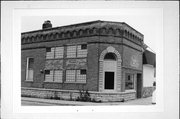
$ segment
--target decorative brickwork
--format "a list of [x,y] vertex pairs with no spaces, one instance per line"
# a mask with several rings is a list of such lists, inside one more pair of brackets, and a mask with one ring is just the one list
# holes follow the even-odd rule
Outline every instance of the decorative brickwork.
[[88,23],[71,25],[64,27],[59,27],[48,29],[38,30],[40,31],[32,32],[22,33],[22,44],[34,43],[48,41],[60,40],[72,38],[76,38],[90,36],[94,36],[98,35],[105,36],[124,37],[128,38],[129,39],[133,42],[141,43],[139,42],[143,41],[143,35],[137,31],[136,31],[128,25],[126,23],[116,22],[97,21],[93,21],[95,22],[90,22]]

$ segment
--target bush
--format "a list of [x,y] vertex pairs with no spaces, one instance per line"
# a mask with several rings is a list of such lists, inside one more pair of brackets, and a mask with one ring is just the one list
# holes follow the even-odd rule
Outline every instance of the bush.
[[80,96],[77,97],[76,101],[81,101],[88,102],[89,101],[90,103],[91,99],[90,95],[87,89],[85,92],[84,90],[80,90],[80,92],[79,90]]

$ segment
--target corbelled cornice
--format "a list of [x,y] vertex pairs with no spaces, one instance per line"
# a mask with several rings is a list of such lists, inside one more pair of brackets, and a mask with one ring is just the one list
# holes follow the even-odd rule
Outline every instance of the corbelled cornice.
[[143,35],[125,23],[117,22],[98,21],[92,21],[94,22],[90,22],[72,25],[65,26],[47,29],[34,31],[23,33],[21,35],[22,44],[34,43],[41,42],[67,39],[83,37],[94,36],[105,36],[124,37],[134,41],[143,41]]

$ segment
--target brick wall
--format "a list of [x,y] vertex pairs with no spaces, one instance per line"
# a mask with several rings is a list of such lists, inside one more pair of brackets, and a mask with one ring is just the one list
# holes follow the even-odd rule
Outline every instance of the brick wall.
[[[72,44],[76,45],[77,44],[91,42],[97,41],[98,40],[97,38],[99,37],[86,37],[82,38],[78,38],[69,40],[63,40],[50,42],[34,43],[35,44],[22,45],[22,73],[21,71],[22,79],[22,87],[39,87],[51,89],[57,89],[76,90],[85,89],[95,91],[99,90],[98,89],[98,45],[96,44],[88,44],[87,50],[88,48],[88,54],[87,56],[89,60],[87,62],[89,69],[87,67],[87,83],[83,84],[77,83],[60,83],[48,82],[44,82],[44,74],[39,72],[41,71],[40,70],[45,68],[46,54],[46,47],[63,46],[63,45]],[[26,75],[26,58],[29,57],[33,57],[35,61],[34,67],[35,65],[34,72],[34,80],[33,82],[29,82],[25,81]],[[65,47],[64,54],[68,53],[67,52],[66,49]],[[64,62],[65,63],[67,59],[65,57]],[[64,69],[68,68],[65,65]],[[65,71],[63,71],[64,74],[62,75],[65,75]]]
[[[40,48],[38,49],[34,49],[22,50],[21,55],[21,85],[25,87],[43,87],[44,78],[44,74],[41,73],[40,70],[44,69],[45,59],[45,50],[44,48]],[[34,79],[33,77],[34,81],[32,82],[28,81],[24,81],[26,80],[26,69],[27,61],[27,57],[33,57],[34,59],[34,68],[33,66],[34,72]]]
[[91,43],[93,44],[88,44],[88,55],[87,60],[88,58],[87,65],[87,89],[90,90],[94,91],[98,91],[98,87],[99,83],[98,84],[99,79],[98,81],[99,73],[99,59],[98,61],[99,56],[98,51],[99,53],[99,44],[97,43]]
[[[123,46],[121,37],[103,36],[97,37],[99,36],[91,36],[93,37],[88,37],[78,38],[63,40],[58,40],[50,42],[43,42],[39,43],[27,44],[22,45],[22,73],[21,71],[22,78],[22,87],[39,87],[51,89],[52,88],[57,89],[74,90],[78,90],[83,89],[93,91],[98,91],[99,87],[99,57],[103,50],[110,46],[114,47],[119,53],[121,55],[123,66],[127,68],[133,68],[138,70],[142,70],[141,65],[142,67],[142,56],[140,52],[129,47],[125,46]],[[45,63],[46,47],[63,46],[69,44],[78,44],[80,43],[86,43],[88,44],[87,49],[88,49],[87,60],[87,83],[83,84],[73,83],[62,83],[44,82],[44,74],[40,73],[40,69],[44,69]],[[34,77],[34,82],[28,82],[23,80],[25,80],[26,70],[26,58],[29,57],[34,57],[35,59],[35,64],[34,64],[36,67],[34,73],[35,79]],[[131,64],[131,60],[130,60],[132,55],[135,55],[137,59],[139,64],[138,67],[134,67],[129,64]],[[122,74],[122,77],[121,90],[124,91],[124,79]],[[133,45],[128,42],[125,43],[128,45]],[[64,51],[66,55],[66,47]],[[65,71],[63,71],[63,75],[65,75]],[[135,47],[135,43],[134,45],[131,47]],[[64,62],[66,62],[66,59],[64,59]],[[62,80],[65,80],[65,76],[64,79]]]
[[123,67],[129,68],[137,70],[142,70],[142,52],[136,50],[128,47],[127,46],[123,46],[123,64],[122,62]]

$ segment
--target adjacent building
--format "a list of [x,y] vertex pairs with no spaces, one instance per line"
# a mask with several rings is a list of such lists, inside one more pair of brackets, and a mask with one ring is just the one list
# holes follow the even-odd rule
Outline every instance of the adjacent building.
[[147,49],[143,52],[143,97],[147,97],[152,96],[152,93],[154,90],[155,89],[154,82],[156,82],[156,54],[153,52]]

